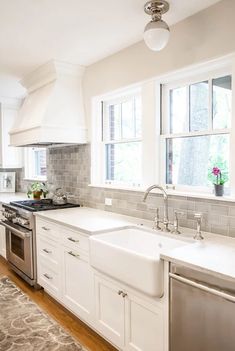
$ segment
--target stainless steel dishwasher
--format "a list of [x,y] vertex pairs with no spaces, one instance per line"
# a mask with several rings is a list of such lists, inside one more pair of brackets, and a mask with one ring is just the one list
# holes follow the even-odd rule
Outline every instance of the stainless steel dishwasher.
[[171,263],[169,276],[170,282],[170,351],[235,351],[235,282],[214,277],[208,274],[177,265]]

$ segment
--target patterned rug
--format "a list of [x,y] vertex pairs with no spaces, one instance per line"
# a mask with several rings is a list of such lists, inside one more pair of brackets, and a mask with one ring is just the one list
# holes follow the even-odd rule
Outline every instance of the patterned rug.
[[40,310],[38,306],[18,288],[16,286],[9,278],[3,277],[0,281],[0,350],[3,351],[85,351],[85,349],[79,344],[54,321],[50,317]]

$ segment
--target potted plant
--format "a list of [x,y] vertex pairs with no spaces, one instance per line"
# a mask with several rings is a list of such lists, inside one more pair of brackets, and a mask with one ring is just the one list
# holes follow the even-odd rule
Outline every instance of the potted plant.
[[213,180],[215,195],[216,196],[223,196],[224,194],[224,185],[227,180],[225,176],[222,174],[221,169],[217,167],[213,167],[212,172],[211,172],[214,179]]
[[44,199],[48,193],[48,190],[46,184],[42,182],[35,182],[31,184],[30,183],[27,194],[28,198],[30,198],[32,194],[34,200],[40,200],[42,195],[43,195]]

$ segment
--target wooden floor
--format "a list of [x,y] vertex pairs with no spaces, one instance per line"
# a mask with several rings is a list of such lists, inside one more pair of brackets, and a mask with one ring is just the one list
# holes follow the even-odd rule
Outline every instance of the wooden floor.
[[55,301],[47,294],[42,290],[35,291],[35,289],[31,287],[26,283],[18,276],[14,272],[8,268],[6,261],[0,256],[0,278],[3,276],[7,276],[25,293],[56,321],[86,348],[91,351],[117,351],[114,347],[109,344],[97,334]]

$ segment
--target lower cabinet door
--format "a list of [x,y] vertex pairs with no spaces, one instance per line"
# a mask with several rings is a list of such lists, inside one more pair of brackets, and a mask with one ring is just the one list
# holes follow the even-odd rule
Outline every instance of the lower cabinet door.
[[118,287],[102,278],[95,276],[95,288],[96,310],[96,318],[97,328],[101,334],[117,346],[122,349],[124,348],[124,315],[125,301]]
[[6,257],[6,240],[5,227],[2,225],[0,225],[0,255],[4,257],[5,259]]
[[60,278],[61,280],[60,274],[59,272],[54,270],[48,262],[45,262],[39,258],[37,262],[37,276],[38,274],[37,280],[38,284],[42,286],[49,293],[54,297],[59,300],[61,292]]
[[163,311],[154,305],[152,305],[139,298],[128,293],[125,299],[125,324],[126,328],[125,333],[126,345],[125,350],[132,351],[163,351],[164,347],[163,315]]
[[80,253],[75,250],[64,248],[63,251],[64,258],[63,285],[63,296],[62,300],[65,305],[79,317],[83,319],[88,322],[92,322],[93,316],[94,285],[93,274],[92,270],[88,262],[86,255]]

